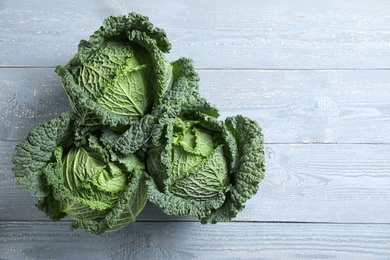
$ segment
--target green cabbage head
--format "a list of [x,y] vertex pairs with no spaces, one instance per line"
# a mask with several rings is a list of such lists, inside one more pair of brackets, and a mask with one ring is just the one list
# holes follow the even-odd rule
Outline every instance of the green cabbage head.
[[146,17],[132,12],[127,16],[113,16],[106,18],[102,26],[89,39],[80,41],[77,54],[64,66],[57,66],[56,70],[60,78],[74,111],[78,114],[84,125],[91,126],[103,124],[121,130],[130,123],[138,120],[151,112],[153,108],[161,103],[164,94],[171,84],[172,76],[172,69],[164,53],[169,51],[171,46],[164,31],[153,26]]
[[[97,234],[104,232],[117,230],[122,228],[135,221],[136,217],[144,207],[146,200],[146,186],[144,180],[144,175],[143,166],[134,155],[118,159],[118,161],[110,161],[104,155],[100,146],[91,147],[83,146],[71,148],[68,152],[64,152],[62,147],[57,148],[55,152],[56,162],[49,164],[44,171],[48,183],[52,188],[54,200],[60,205],[60,211],[72,217],[76,222],[72,223],[72,228],[82,228]],[[47,207],[47,205],[42,204],[42,207]]]
[[149,200],[161,208],[166,214],[178,216],[188,215],[205,223],[215,223],[219,221],[229,221],[240,211],[244,208],[244,203],[257,192],[259,182],[263,179],[264,165],[262,138],[261,130],[255,121],[242,116],[230,117],[224,122],[200,113],[193,112],[192,114],[168,119],[157,127],[152,138],[153,146],[148,150],[146,162],[149,178],[147,179]]
[[17,145],[13,161],[15,165],[13,169],[19,183],[25,185],[31,195],[38,198],[37,207],[53,220],[59,220],[69,215],[76,221],[71,224],[71,229],[80,228],[95,234],[117,230],[135,221],[136,217],[144,207],[147,199],[144,165],[134,154],[124,156],[109,153],[92,132],[85,132],[81,139],[82,129],[78,124],[73,113],[66,113],[38,126],[31,130],[26,140]]

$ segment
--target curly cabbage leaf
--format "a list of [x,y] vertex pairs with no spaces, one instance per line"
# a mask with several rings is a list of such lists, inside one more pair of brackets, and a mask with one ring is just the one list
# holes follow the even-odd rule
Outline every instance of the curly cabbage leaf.
[[30,195],[40,199],[46,197],[50,190],[43,176],[43,171],[47,165],[52,159],[53,153],[59,143],[65,143],[73,137],[72,131],[74,123],[73,115],[71,112],[67,112],[52,120],[51,121],[42,123],[31,129],[26,139],[23,141],[17,144],[15,148],[16,152],[12,158],[13,165],[12,169],[16,177],[18,183],[26,187]]
[[265,168],[264,143],[262,131],[257,122],[246,117],[239,115],[226,118],[225,122],[226,130],[224,139],[231,144],[231,149],[227,153],[232,165],[230,172],[230,179],[231,187],[226,194],[226,198],[224,203],[220,208],[213,210],[209,216],[201,219],[202,223],[213,223],[225,221],[229,221],[238,215],[236,214],[245,208],[245,202],[258,192],[258,185],[264,178]]

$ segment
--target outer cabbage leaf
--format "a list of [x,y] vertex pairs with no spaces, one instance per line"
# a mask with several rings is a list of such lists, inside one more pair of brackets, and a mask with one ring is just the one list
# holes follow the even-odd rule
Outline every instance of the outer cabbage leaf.
[[171,85],[172,77],[172,67],[165,57],[164,53],[169,51],[171,46],[164,31],[153,26],[146,17],[135,13],[131,13],[127,16],[111,16],[105,19],[102,27],[92,34],[89,40],[82,40],[79,45],[78,53],[70,60],[66,66],[57,66],[56,71],[59,76],[74,110],[80,117],[83,124],[90,126],[104,124],[120,130],[131,122],[137,121],[161,103],[165,93]]
[[192,113],[193,111],[217,118],[219,115],[218,109],[210,103],[199,94],[199,81],[200,79],[198,74],[195,70],[193,60],[185,57],[183,57],[173,62],[172,61],[173,80],[173,85],[167,92],[163,101],[163,105],[156,112],[164,115],[165,118],[170,117],[175,117],[181,114],[187,113]]
[[[243,116],[239,115],[226,118],[225,123],[228,131],[224,134],[226,142],[230,142],[231,149],[228,154],[232,161],[232,166],[230,177],[231,188],[226,194],[226,199],[224,203],[220,208],[213,210],[210,215],[201,219],[202,223],[215,223],[219,221],[229,221],[245,208],[245,202],[258,192],[258,184],[263,180],[265,171],[264,143],[262,131],[257,122]],[[234,141],[237,146],[233,145]]]
[[30,130],[26,139],[15,146],[16,152],[12,158],[12,161],[14,165],[12,169],[16,177],[18,183],[26,187],[30,195],[39,198],[43,198],[47,196],[49,192],[49,189],[43,175],[43,171],[47,165],[52,159],[53,153],[59,143],[65,143],[72,138],[72,129],[74,124],[73,113],[64,113],[58,117],[51,120],[51,121],[42,123]]

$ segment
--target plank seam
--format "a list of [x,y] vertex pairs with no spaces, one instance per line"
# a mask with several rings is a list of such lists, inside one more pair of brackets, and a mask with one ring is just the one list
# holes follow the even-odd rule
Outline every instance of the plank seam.
[[[385,71],[390,70],[390,68],[214,68],[200,67],[198,68],[194,68],[198,71]],[[19,65],[0,65],[0,69],[55,69],[55,66],[41,66]]]
[[[254,223],[263,224],[294,224],[323,225],[390,225],[390,222],[325,222],[321,221],[317,222],[313,221],[235,221],[233,220],[229,222],[220,222],[216,223],[251,223],[256,224]],[[58,222],[54,222],[49,220],[0,220],[0,225],[9,224],[15,224],[42,223],[48,223],[69,224],[75,221],[73,220],[62,220]],[[200,223],[199,221],[193,220],[138,220],[134,223],[193,223]]]

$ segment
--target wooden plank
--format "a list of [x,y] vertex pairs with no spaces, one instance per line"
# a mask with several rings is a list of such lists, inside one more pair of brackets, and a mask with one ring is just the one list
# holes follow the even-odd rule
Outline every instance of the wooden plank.
[[390,197],[390,166],[388,162],[390,157],[390,150],[388,145],[351,145],[334,144],[330,145],[266,145],[267,169],[265,179],[261,184],[259,191],[255,197],[248,201],[246,209],[239,215],[240,220],[260,219],[265,220],[279,220],[314,222],[367,223],[388,223],[390,215],[389,205]]
[[312,2],[302,1],[263,0],[221,1],[197,1],[175,0],[169,2],[163,1],[147,1],[135,0],[131,2],[106,0],[98,3],[94,1],[69,2],[64,0],[49,3],[43,0],[29,1],[2,0],[0,12],[1,16],[0,21],[1,34],[0,43],[0,66],[53,66],[66,63],[75,53],[79,40],[86,38],[101,25],[103,19],[110,15],[126,14],[132,10],[148,16],[155,25],[164,28],[173,44],[170,58],[175,59],[182,56],[194,57],[197,68],[258,68],[291,69],[390,68],[390,53],[389,49],[390,35],[387,25],[390,18],[390,2],[381,0],[373,0],[368,4],[365,0],[329,1],[323,0]]
[[[232,115],[241,114],[257,120],[263,129],[266,143],[390,143],[390,102],[390,85],[389,80],[390,70],[327,71],[295,70],[291,71],[259,70],[242,70],[238,71],[214,70],[199,70],[201,78],[200,87],[201,94],[220,109],[222,118]],[[0,119],[0,129],[0,140],[21,140],[26,136],[31,127],[41,122],[49,120],[63,112],[71,109],[66,95],[61,86],[59,79],[51,68],[39,69],[34,68],[16,69],[8,69],[2,68],[0,72]]]
[[220,109],[222,117],[238,114],[242,114],[258,121],[264,132],[266,142],[273,143],[390,143],[390,105],[388,101],[390,97],[390,70],[372,71],[363,70],[303,71],[299,70],[291,71],[270,70],[264,71],[223,71],[207,70],[200,71],[201,83],[201,94]]
[[[266,154],[267,166],[265,179],[260,185],[258,193],[246,203],[246,208],[233,221],[280,221],[354,223],[388,223],[390,218],[389,204],[390,200],[390,145],[373,145],[357,144],[353,145],[335,144],[294,145],[272,144],[266,144]],[[28,195],[24,188],[16,184],[11,168],[10,158],[13,153],[14,142],[1,142],[0,173],[0,220],[15,221],[46,220],[45,216],[34,207],[35,200]],[[138,219],[142,221],[188,221],[190,218],[171,218],[149,203]]]
[[304,259],[388,259],[390,255],[390,248],[388,243],[390,239],[390,225],[346,225],[314,224],[252,223],[226,223],[214,225],[203,225],[196,223],[159,222],[151,223],[135,223],[119,231],[99,236],[95,236],[79,231],[69,231],[66,223],[27,222],[23,223],[0,222],[0,259],[156,259]]
[[61,85],[59,79],[52,68],[46,69],[0,69],[0,130],[0,140],[19,140],[24,139],[31,128],[44,121],[47,121],[57,116],[63,112],[71,110],[66,94]]

